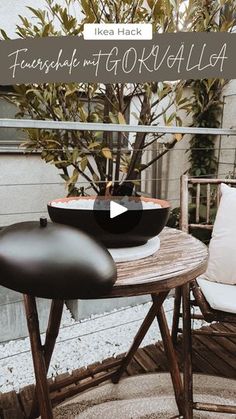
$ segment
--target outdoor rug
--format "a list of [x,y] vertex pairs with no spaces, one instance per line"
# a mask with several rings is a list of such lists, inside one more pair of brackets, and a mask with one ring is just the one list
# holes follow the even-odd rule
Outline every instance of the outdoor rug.
[[[123,378],[117,386],[109,382],[79,395],[73,398],[59,406],[54,410],[55,419],[159,419],[172,418],[178,414],[177,408],[174,399],[172,385],[169,374],[163,373],[154,373]],[[218,377],[199,375],[194,375],[194,396],[195,401],[203,401],[212,403],[231,404],[236,404],[236,381]],[[220,419],[225,419],[236,418],[236,415],[194,411],[194,419],[205,419],[209,418]]]

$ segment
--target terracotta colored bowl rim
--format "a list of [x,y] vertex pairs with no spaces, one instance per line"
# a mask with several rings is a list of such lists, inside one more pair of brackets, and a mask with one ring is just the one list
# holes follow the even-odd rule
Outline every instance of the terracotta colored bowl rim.
[[[56,207],[51,203],[68,202],[72,200],[94,200],[98,198],[102,200],[121,199],[120,195],[119,197],[113,196],[108,198],[101,196],[98,197],[93,195],[94,196],[78,197],[71,197],[59,198],[52,200],[48,203],[48,206],[55,208],[64,209],[59,207]],[[140,198],[138,197],[130,197],[129,200],[137,200],[141,199],[141,201],[146,202],[150,202],[155,203],[161,205],[162,208],[170,208],[170,203],[167,201],[154,198],[150,198],[141,196]],[[157,210],[160,208],[148,208],[145,210]],[[74,209],[76,208],[66,208],[67,210]],[[91,209],[86,209],[88,210],[90,210]]]

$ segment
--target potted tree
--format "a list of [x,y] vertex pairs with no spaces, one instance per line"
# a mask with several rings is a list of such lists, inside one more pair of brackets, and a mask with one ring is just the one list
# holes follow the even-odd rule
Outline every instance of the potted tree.
[[[143,162],[143,156],[148,149],[164,135],[137,133],[131,136],[121,132],[115,133],[106,132],[82,131],[31,130],[26,129],[27,140],[23,144],[27,151],[38,151],[45,162],[53,164],[57,169],[67,188],[67,210],[69,205],[68,201],[91,194],[107,198],[121,196],[137,197],[142,172],[154,163],[183,137],[176,135],[169,139],[163,152],[150,161]],[[43,120],[94,122],[128,124],[131,116],[140,125],[158,125],[162,120],[166,125],[181,124],[180,111],[190,109],[191,102],[183,93],[183,82],[169,83],[152,82],[154,83],[111,84],[91,83],[61,83],[18,85],[13,87],[14,91],[10,99],[19,109],[17,116]],[[157,2],[150,0],[145,3],[137,2],[134,6],[132,0],[121,0],[114,2],[99,0],[65,0],[64,5],[52,0],[45,0],[44,10],[29,7],[34,18],[30,20],[20,15],[21,24],[16,26],[16,35],[21,38],[69,35],[78,36],[82,33],[84,24],[89,23],[129,22],[138,23],[151,22],[155,32],[169,31],[174,33],[188,18],[190,11],[189,7],[184,7],[184,0],[178,2],[178,8],[172,0]],[[165,203],[151,202],[166,215],[160,224],[162,229],[167,219],[169,205]],[[152,235],[148,233],[143,240],[137,240],[136,245],[144,242]],[[82,14],[82,18],[76,17],[76,10]],[[2,30],[2,38],[7,39],[7,34]],[[84,228],[84,220],[79,225]],[[90,228],[90,221],[85,224]],[[49,210],[54,206],[50,203]],[[158,234],[154,228],[153,234]],[[50,214],[53,218],[53,209]]]

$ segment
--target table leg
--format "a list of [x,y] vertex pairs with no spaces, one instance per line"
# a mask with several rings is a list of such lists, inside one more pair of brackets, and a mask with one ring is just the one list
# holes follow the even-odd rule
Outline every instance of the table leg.
[[[168,362],[175,395],[176,402],[179,410],[180,415],[184,415],[184,406],[183,391],[183,387],[179,368],[176,354],[171,337],[163,306],[159,311],[156,316],[159,326],[164,348],[165,352]],[[157,297],[156,295],[151,295],[154,302],[156,301]]]
[[24,295],[24,301],[29,334],[33,361],[35,374],[37,395],[40,408],[41,419],[53,419],[52,407],[50,399],[47,378],[47,373],[45,363],[43,347],[41,341],[38,316],[36,302],[35,297],[27,295]]
[[127,353],[123,359],[121,364],[117,370],[112,378],[112,383],[118,383],[121,377],[140,345],[151,325],[162,305],[169,292],[164,292],[159,294],[155,301],[152,305],[141,326],[138,332],[135,337],[132,345]]
[[[59,331],[63,311],[64,301],[62,300],[52,300],[51,305],[50,312],[46,334],[44,347],[44,355],[46,371],[48,371],[51,359]],[[34,395],[30,414],[28,419],[32,419],[39,416],[39,410],[36,390]]]
[[174,307],[173,319],[172,326],[172,331],[171,335],[172,337],[172,341],[174,345],[175,346],[177,342],[178,333],[180,314],[181,304],[181,300],[182,292],[181,287],[177,287],[175,290]]
[[193,388],[192,365],[192,353],[191,330],[191,318],[190,295],[190,287],[189,283],[182,286],[183,306],[183,366],[184,386],[185,408],[185,419],[193,419]]

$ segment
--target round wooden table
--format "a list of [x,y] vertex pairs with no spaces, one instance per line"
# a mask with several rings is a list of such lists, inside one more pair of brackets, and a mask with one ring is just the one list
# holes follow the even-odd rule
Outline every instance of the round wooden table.
[[[117,263],[118,278],[111,292],[107,297],[124,297],[151,294],[153,303],[136,336],[131,347],[123,359],[121,364],[112,379],[113,382],[117,383],[137,350],[156,316],[158,322],[165,352],[168,360],[176,401],[180,415],[187,419],[192,418],[192,387],[191,336],[191,320],[189,291],[189,283],[203,273],[206,269],[208,254],[207,247],[201,242],[192,236],[176,229],[165,228],[160,235],[160,248],[153,256],[131,262],[121,263]],[[165,300],[170,290],[180,287],[183,295],[183,355],[184,363],[183,368],[184,378],[182,382],[176,355],[171,338],[163,306]]]
[[[102,298],[110,298],[144,295],[151,294],[153,302],[149,311],[135,337],[130,349],[124,357],[116,363],[116,369],[104,375],[104,380],[100,375],[97,384],[109,378],[115,383],[117,383],[140,345],[155,318],[157,318],[170,371],[176,400],[180,415],[187,419],[192,419],[191,340],[191,327],[189,291],[189,283],[203,273],[206,269],[208,254],[206,246],[192,236],[181,231],[169,228],[165,228],[160,235],[160,249],[152,256],[131,262],[117,263],[118,278],[111,292]],[[183,298],[183,381],[182,381],[175,351],[172,341],[163,307],[164,302],[170,291],[176,288],[180,287]],[[45,345],[35,345],[32,349],[33,356],[37,359],[43,356],[47,373],[59,329],[64,302],[60,300],[53,300],[46,337]],[[25,296],[26,313],[37,317],[37,312],[31,310],[31,296]],[[31,332],[36,333],[40,337],[36,322],[31,323]],[[37,403],[35,399],[31,413],[37,411]],[[46,403],[39,398],[39,404]],[[51,418],[50,414],[42,419]],[[45,391],[43,397],[45,398]]]
[[117,263],[118,278],[111,292],[105,297],[122,297],[142,295],[155,293],[159,293],[163,291],[169,291],[174,288],[185,284],[194,279],[198,276],[203,273],[206,268],[207,259],[208,255],[207,248],[204,244],[192,236],[181,231],[167,227],[160,233],[160,249],[153,255],[149,257],[131,262]]

